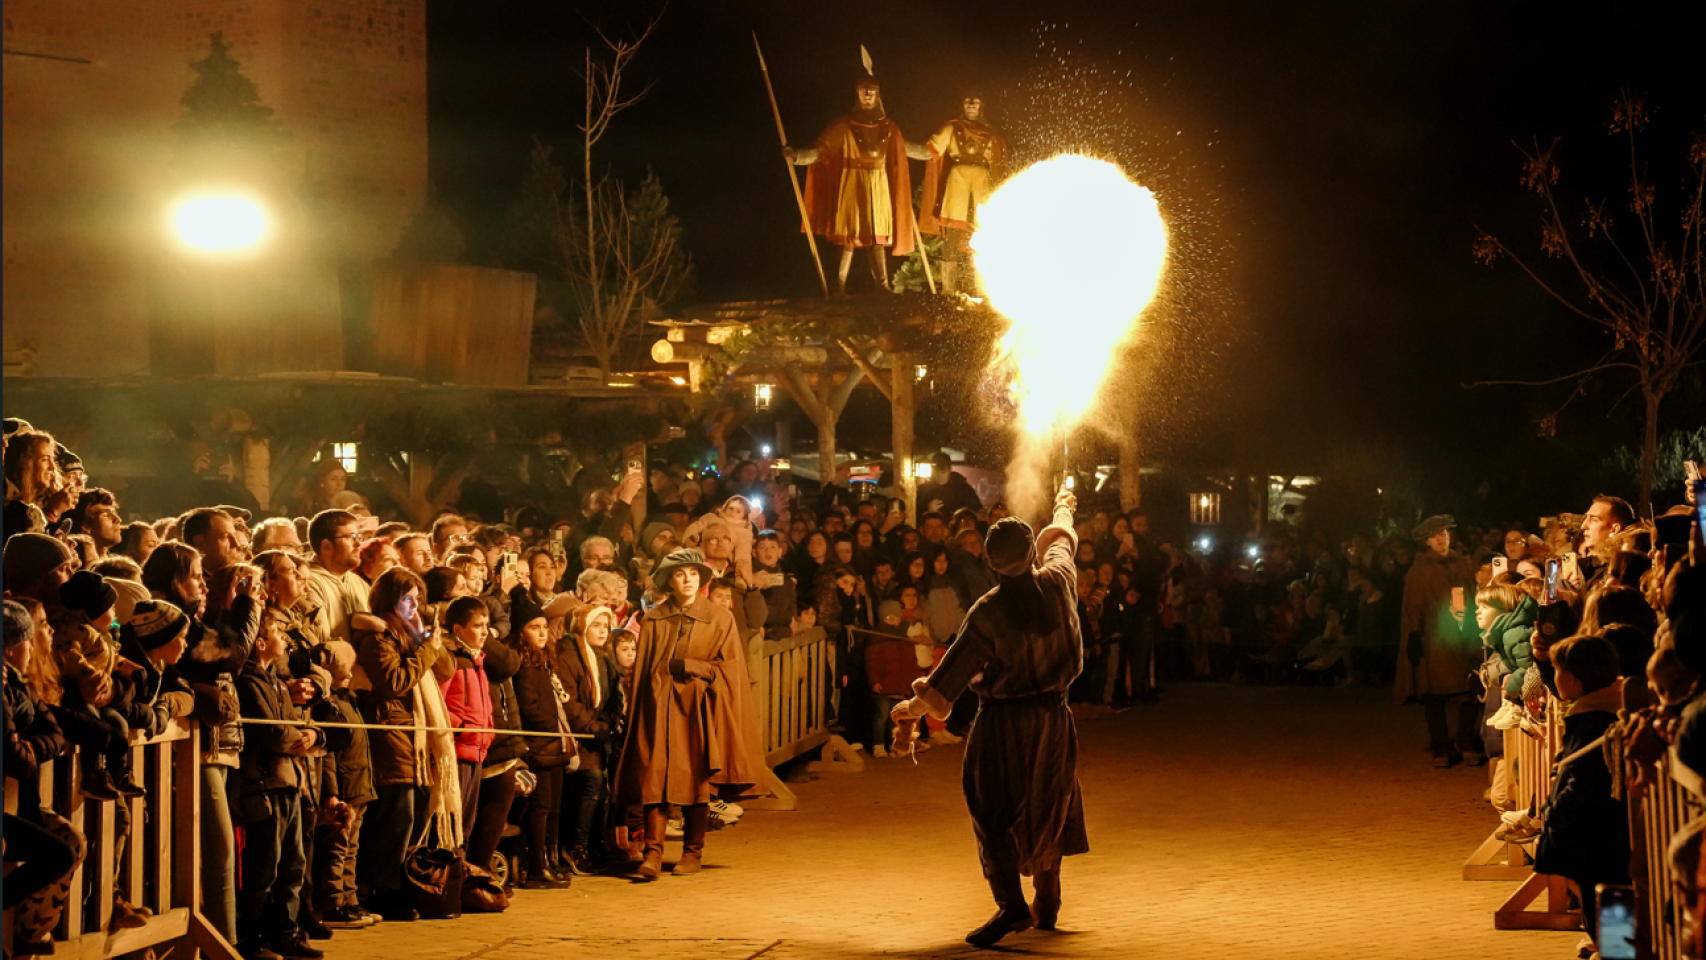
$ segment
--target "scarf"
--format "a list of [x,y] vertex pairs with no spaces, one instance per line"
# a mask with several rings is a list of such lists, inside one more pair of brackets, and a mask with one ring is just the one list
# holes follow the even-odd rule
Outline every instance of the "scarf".
[[[427,813],[436,835],[435,842],[441,848],[452,849],[459,845],[463,834],[461,797],[453,733],[416,729],[413,734],[417,785],[426,787],[428,791]],[[413,723],[417,728],[428,727],[448,728],[452,726],[436,676],[429,669],[411,691],[413,702]]]

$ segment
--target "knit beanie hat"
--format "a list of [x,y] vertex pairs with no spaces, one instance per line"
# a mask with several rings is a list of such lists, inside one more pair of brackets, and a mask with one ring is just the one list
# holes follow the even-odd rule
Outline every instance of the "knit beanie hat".
[[[116,607],[118,603],[118,593],[104,579],[90,571],[77,571],[60,589],[60,600],[65,607],[83,616],[92,623]],[[101,623],[96,625],[105,629],[107,624]]]
[[176,605],[166,601],[149,599],[138,603],[129,622],[122,626],[120,632],[121,644],[135,643],[144,650],[152,651],[173,641],[187,632],[189,619]]
[[50,572],[75,557],[70,549],[58,539],[39,533],[24,532],[16,534],[6,541],[3,558],[5,588],[14,591],[26,590]]
[[884,625],[889,624],[891,620],[898,621],[903,617],[904,608],[899,601],[891,599],[883,601],[878,608],[879,619]]
[[108,578],[105,583],[116,592],[115,616],[120,625],[127,623],[132,617],[138,604],[148,599],[150,595],[146,587],[136,581],[113,578]]
[[667,531],[673,533],[674,525],[665,521],[655,521],[644,526],[639,543],[641,550],[651,557],[652,546],[657,537]]

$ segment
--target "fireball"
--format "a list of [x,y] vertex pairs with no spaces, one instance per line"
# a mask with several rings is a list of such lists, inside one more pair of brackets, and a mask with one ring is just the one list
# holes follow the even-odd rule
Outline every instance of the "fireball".
[[1113,163],[1069,153],[1034,164],[1005,182],[977,212],[979,226],[972,240],[976,270],[993,307],[1011,322],[997,357],[1015,364],[1014,394],[1022,426],[1033,435],[1071,428],[1093,403],[1115,354],[1136,329],[1138,319],[1154,297],[1167,260],[1167,230],[1152,192],[1133,182]]

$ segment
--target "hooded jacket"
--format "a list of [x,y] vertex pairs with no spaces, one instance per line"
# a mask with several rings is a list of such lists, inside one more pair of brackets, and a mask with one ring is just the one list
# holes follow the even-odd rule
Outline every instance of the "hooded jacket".
[[1530,596],[1523,595],[1516,608],[1500,616],[1487,631],[1484,640],[1485,645],[1499,656],[1507,671],[1503,685],[1505,699],[1520,701],[1522,695],[1523,683],[1527,672],[1534,664],[1531,646],[1538,606]]

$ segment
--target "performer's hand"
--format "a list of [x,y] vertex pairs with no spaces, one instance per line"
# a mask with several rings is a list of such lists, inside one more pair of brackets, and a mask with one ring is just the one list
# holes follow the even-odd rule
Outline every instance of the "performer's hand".
[[912,745],[917,741],[917,720],[909,715],[903,719],[896,719],[893,732],[892,751],[897,754],[910,752]]
[[1077,504],[1076,497],[1072,490],[1063,486],[1057,493],[1055,501],[1055,506],[1057,510],[1063,506],[1075,513]]

